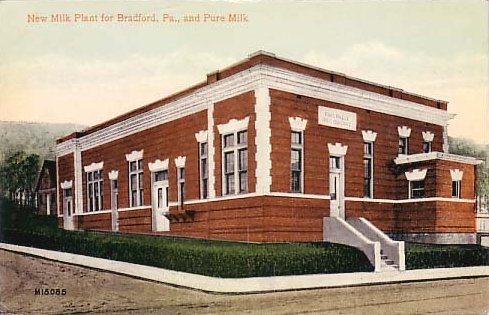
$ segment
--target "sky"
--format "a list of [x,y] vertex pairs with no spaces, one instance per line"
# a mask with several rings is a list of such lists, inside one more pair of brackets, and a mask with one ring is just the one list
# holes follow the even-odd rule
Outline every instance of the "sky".
[[[86,125],[93,125],[176,92],[204,80],[207,74],[243,59],[256,50],[265,50],[287,58],[449,102],[448,111],[457,115],[449,124],[449,135],[471,139],[478,143],[489,144],[488,77],[489,6],[487,1],[463,1],[183,1],[109,1],[69,1],[0,1],[0,120],[54,122],[69,122]],[[133,15],[138,13],[157,16],[159,23],[137,23],[101,22],[101,16]],[[204,14],[217,15],[246,14],[248,22],[202,22]],[[67,14],[72,20],[68,23],[48,22],[53,14]],[[98,17],[98,22],[72,21],[76,13]],[[200,15],[201,22],[183,23],[184,15],[191,16]],[[29,22],[28,16],[47,16],[46,23]],[[180,23],[163,22],[163,14],[180,19]]]

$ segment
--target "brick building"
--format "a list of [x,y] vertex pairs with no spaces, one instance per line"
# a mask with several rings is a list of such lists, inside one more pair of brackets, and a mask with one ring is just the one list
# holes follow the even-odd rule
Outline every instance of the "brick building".
[[40,171],[36,185],[37,202],[37,206],[39,214],[50,215],[56,215],[56,206],[57,202],[56,193],[56,162],[53,160],[44,160]]
[[[453,116],[447,112],[447,102],[418,95],[277,57],[270,53],[260,51],[229,67],[207,75],[207,80],[178,93],[77,133],[57,139],[58,215],[61,225],[68,229],[96,229],[133,232],[161,233],[197,237],[251,241],[294,241],[331,240],[331,226],[339,225],[343,229],[349,219],[364,218],[372,229],[377,228],[397,239],[452,243],[475,242],[476,223],[475,202],[475,165],[479,162],[473,158],[448,154],[447,125]],[[352,221],[345,229],[352,227],[358,231],[363,229]]]

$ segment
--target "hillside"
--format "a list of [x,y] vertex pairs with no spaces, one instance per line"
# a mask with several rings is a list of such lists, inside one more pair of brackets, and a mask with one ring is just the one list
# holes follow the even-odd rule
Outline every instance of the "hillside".
[[78,131],[86,127],[85,126],[73,124],[38,123],[28,122],[20,122],[0,121],[0,162],[4,159],[6,153],[21,150],[25,151],[27,153],[35,153],[40,155],[41,160],[45,158],[54,159],[55,145],[56,138],[70,133],[74,131]]

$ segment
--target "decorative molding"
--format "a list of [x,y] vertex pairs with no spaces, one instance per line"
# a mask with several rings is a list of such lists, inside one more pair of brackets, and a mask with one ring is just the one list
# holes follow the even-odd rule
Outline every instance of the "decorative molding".
[[333,156],[342,156],[346,155],[348,147],[347,145],[343,145],[340,143],[336,143],[334,144],[328,143],[328,150],[330,155]]
[[421,169],[413,169],[415,170],[405,172],[406,179],[409,181],[417,181],[424,180],[426,176],[427,173],[427,169],[419,170]]
[[463,156],[434,151],[429,153],[423,153],[408,155],[403,155],[398,157],[394,159],[395,164],[397,165],[413,163],[424,161],[433,160],[438,159],[453,162],[463,163],[465,164],[478,165],[484,161],[471,157]]
[[450,169],[450,173],[451,175],[452,181],[461,181],[463,176],[463,171],[461,171],[458,169]]
[[[260,64],[201,88],[183,97],[156,108],[131,117],[123,121],[115,123],[79,138],[81,152],[89,149],[127,136],[192,114],[207,109],[209,102],[214,103],[255,89],[259,84],[263,84],[267,87],[328,101],[339,103],[350,106],[438,125],[445,126],[448,120],[454,116],[443,110],[430,107],[405,100],[398,99],[357,88],[351,87],[268,65]],[[56,155],[61,156],[74,152],[74,139],[70,139],[56,145]]]
[[175,162],[176,167],[179,168],[184,168],[185,166],[186,160],[186,156],[180,156],[178,157],[174,160]]
[[108,175],[109,179],[112,180],[117,180],[118,178],[119,171],[117,170],[113,170],[109,172]]
[[410,128],[406,126],[398,126],[398,131],[399,137],[407,138],[410,137],[411,132],[411,128]]
[[240,120],[235,119],[231,119],[228,123],[218,125],[217,127],[219,131],[220,134],[225,134],[234,132],[240,130],[244,130],[248,128],[249,120],[249,116],[246,117]]
[[61,185],[61,189],[68,189],[72,188],[73,184],[73,181],[72,180],[68,181],[66,180],[62,182],[61,181],[60,187]]
[[130,162],[142,159],[143,157],[143,150],[137,151],[135,150],[128,154],[126,154],[126,159],[129,163]]
[[86,166],[84,166],[84,171],[86,172],[90,172],[97,171],[103,169],[104,162],[102,160],[101,162],[95,163],[91,163],[90,165]]
[[255,135],[256,152],[255,156],[256,166],[255,177],[256,175],[256,184],[255,191],[259,193],[266,193],[270,192],[272,183],[271,170],[272,166],[271,155],[271,129],[270,125],[271,117],[271,113],[270,108],[271,104],[271,100],[268,87],[260,87],[255,90],[255,97],[256,101],[255,106],[255,112],[256,118],[255,123],[256,137]]
[[150,172],[154,172],[166,170],[168,169],[169,160],[168,158],[164,160],[163,161],[159,159],[158,159],[153,162],[149,162],[148,165]]
[[457,198],[437,197],[418,198],[414,199],[374,199],[370,198],[352,197],[345,197],[345,200],[349,201],[360,202],[388,203],[399,204],[408,203],[429,202],[438,201],[455,202],[470,203],[474,203],[477,201],[474,199],[461,199]]
[[292,130],[293,131],[297,131],[301,132],[305,130],[307,125],[307,120],[300,117],[290,117],[288,118],[289,120],[290,126]]
[[364,142],[375,142],[377,134],[377,133],[371,130],[362,130],[362,135]]
[[208,140],[208,130],[202,130],[197,133],[195,133],[195,137],[197,142],[201,143],[209,141]]
[[424,131],[422,132],[423,140],[426,142],[432,142],[434,138],[434,133],[433,133],[429,131],[424,132]]

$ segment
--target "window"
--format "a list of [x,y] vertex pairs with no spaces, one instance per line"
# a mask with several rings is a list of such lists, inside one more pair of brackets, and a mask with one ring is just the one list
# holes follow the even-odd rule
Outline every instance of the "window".
[[247,137],[247,131],[245,130],[223,136],[223,194],[227,195],[239,193],[246,193],[248,190],[248,160]]
[[452,197],[455,198],[461,198],[461,181],[459,180],[453,180],[452,183]]
[[372,198],[373,196],[373,143],[371,142],[365,142],[364,145],[364,160],[363,158],[364,166],[364,197]]
[[138,160],[132,161],[129,162],[129,187],[130,207],[134,207],[143,205],[143,170],[142,159]]
[[408,155],[409,153],[409,147],[408,149],[409,143],[409,138],[407,137],[400,137],[399,140],[399,148],[398,153],[404,155]]
[[178,203],[181,205],[183,205],[185,200],[185,169],[184,167],[180,167],[178,168],[177,168],[178,188]]
[[201,142],[203,143],[199,143],[199,154],[200,164],[199,162],[200,168],[200,193],[201,199],[207,199],[208,197],[208,146],[207,142]]
[[432,152],[432,142],[430,141],[424,141],[423,144],[423,151],[424,153],[428,153]]
[[303,133],[298,131],[292,131],[291,134],[291,192],[300,193],[302,192],[303,162]]
[[103,174],[102,170],[94,170],[96,171],[87,172],[87,207],[89,212],[95,211],[99,211],[103,209]]
[[154,181],[157,182],[168,180],[168,171],[166,170],[161,170],[163,171],[158,171],[154,172]]
[[411,199],[422,198],[425,196],[425,184],[424,180],[417,180],[415,181],[411,181],[409,182],[410,188],[410,194],[409,198]]
[[330,164],[330,169],[339,169],[341,168],[340,161],[340,157],[333,156],[332,158],[331,156],[329,160]]

